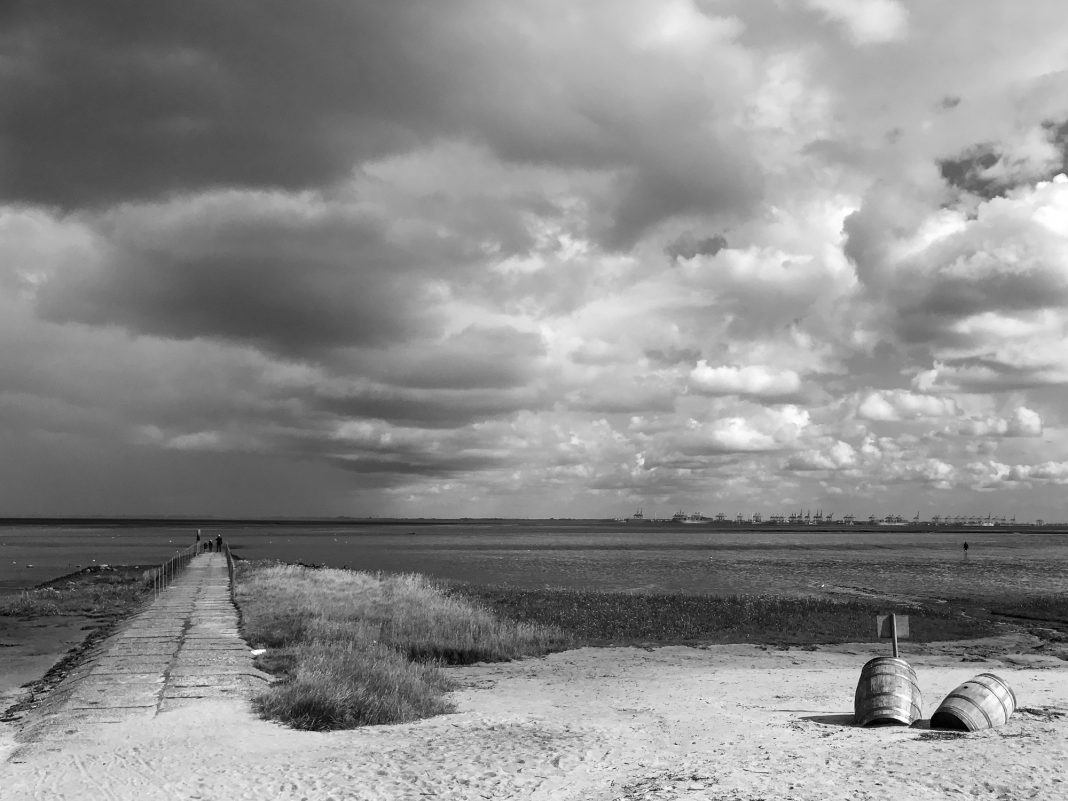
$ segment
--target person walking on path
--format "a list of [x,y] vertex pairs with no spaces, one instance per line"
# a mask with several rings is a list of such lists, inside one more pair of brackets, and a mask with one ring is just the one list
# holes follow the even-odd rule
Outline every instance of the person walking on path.
[[202,530],[198,529],[196,535],[196,551],[198,554],[201,550],[201,531]]
[[217,534],[215,542],[216,544],[216,551],[220,553],[222,552],[222,538],[221,534]]

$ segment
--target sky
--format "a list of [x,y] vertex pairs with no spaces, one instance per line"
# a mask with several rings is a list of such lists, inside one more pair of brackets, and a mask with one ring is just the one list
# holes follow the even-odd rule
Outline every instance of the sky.
[[0,515],[151,515],[604,517],[701,513],[970,514],[1068,520],[1068,9],[1062,0],[584,0],[407,0],[403,3],[353,0],[7,1],[0,12]]

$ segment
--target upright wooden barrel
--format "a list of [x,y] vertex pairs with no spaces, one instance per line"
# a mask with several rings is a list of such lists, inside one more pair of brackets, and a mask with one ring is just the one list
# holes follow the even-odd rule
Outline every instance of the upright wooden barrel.
[[1007,721],[1017,705],[1015,694],[1005,681],[993,673],[983,673],[967,681],[956,688],[943,700],[931,718],[931,728],[971,731],[999,726]]
[[905,660],[895,657],[877,657],[864,664],[855,694],[855,722],[861,726],[881,724],[895,724],[910,725],[922,716],[922,696],[914,669]]

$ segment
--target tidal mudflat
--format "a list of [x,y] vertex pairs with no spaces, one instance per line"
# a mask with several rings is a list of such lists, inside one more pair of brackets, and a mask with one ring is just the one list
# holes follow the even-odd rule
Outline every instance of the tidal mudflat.
[[[438,578],[492,585],[501,584],[527,588],[550,586],[625,592],[679,592],[697,594],[758,594],[825,595],[865,593],[954,597],[974,595],[1059,593],[1068,579],[1068,532],[1033,528],[918,532],[896,529],[867,530],[755,529],[660,525],[640,526],[600,521],[408,521],[389,522],[364,521],[339,524],[204,525],[204,534],[222,534],[238,557],[395,572],[415,572]],[[162,560],[193,541],[197,526],[170,524],[154,526],[0,527],[0,590],[30,586],[89,564],[145,564]],[[966,558],[961,546],[966,539],[971,546]]]

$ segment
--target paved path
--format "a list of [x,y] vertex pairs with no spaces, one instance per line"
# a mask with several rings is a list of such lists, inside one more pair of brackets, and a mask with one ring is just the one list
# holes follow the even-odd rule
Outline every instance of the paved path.
[[267,681],[267,676],[252,666],[250,649],[238,634],[238,615],[231,599],[225,556],[214,552],[197,555],[174,583],[157,598],[102,644],[98,654],[70,674],[53,692],[41,711],[30,720],[19,738],[29,743],[13,755],[13,761],[33,748],[60,751],[73,740],[91,743],[105,725],[126,723],[134,719],[151,719],[163,712],[206,699],[247,698]]

